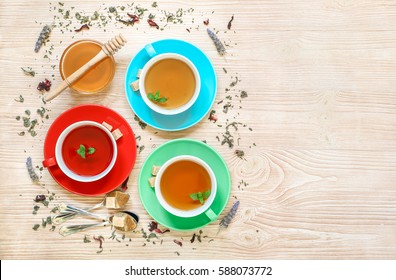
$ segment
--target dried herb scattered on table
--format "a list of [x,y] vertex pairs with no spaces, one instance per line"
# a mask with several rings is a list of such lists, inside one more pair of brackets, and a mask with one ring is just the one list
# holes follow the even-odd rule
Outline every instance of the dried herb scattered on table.
[[243,159],[244,155],[244,151],[240,150],[235,150],[235,154],[240,158]]
[[31,67],[27,67],[27,69],[26,69],[22,67],[21,68],[24,73],[24,74],[34,77],[36,73],[37,72],[33,71]]
[[134,117],[134,120],[138,122],[138,123],[141,128],[141,129],[145,129],[147,125],[147,124],[140,120],[140,119],[136,114]]
[[75,32],[79,32],[85,29],[89,30],[90,29],[88,24],[83,24],[80,28],[76,29],[75,28]]
[[233,15],[227,25],[228,30],[232,29],[231,28],[232,22],[234,19],[234,15]]
[[19,95],[18,99],[13,99],[17,102],[23,103],[24,101],[24,99],[22,95]]
[[214,43],[216,47],[217,51],[220,55],[224,55],[226,52],[226,50],[223,44],[219,39],[215,33],[209,29],[207,29],[207,33]]
[[51,32],[51,27],[49,25],[45,25],[42,29],[36,42],[34,50],[37,53],[40,49],[41,47],[46,41],[48,39]]

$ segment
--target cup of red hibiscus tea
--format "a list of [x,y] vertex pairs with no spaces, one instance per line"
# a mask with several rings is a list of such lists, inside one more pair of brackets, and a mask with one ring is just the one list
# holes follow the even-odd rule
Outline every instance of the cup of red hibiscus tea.
[[79,121],[68,126],[60,135],[55,146],[55,157],[43,160],[43,166],[48,167],[56,165],[60,168],[65,175],[74,180],[82,182],[90,182],[99,180],[108,174],[114,166],[117,156],[117,146],[116,141],[111,133],[106,127],[99,123],[92,121]]

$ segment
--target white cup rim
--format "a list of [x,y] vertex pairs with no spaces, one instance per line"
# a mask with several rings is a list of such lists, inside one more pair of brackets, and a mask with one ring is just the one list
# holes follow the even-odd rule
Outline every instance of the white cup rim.
[[[163,208],[173,215],[181,217],[192,217],[197,216],[205,212],[209,209],[213,202],[216,196],[217,190],[217,185],[216,178],[213,171],[207,163],[201,159],[197,157],[188,155],[181,155],[172,158],[165,162],[160,168],[157,174],[155,182],[155,191],[157,199]],[[205,168],[209,175],[211,180],[211,193],[209,197],[205,200],[204,204],[197,208],[190,210],[184,210],[178,209],[168,204],[162,195],[160,188],[160,182],[163,174],[166,169],[172,164],[176,162],[183,160],[187,160],[192,161],[200,165]]]
[[[194,104],[198,97],[201,87],[201,82],[199,73],[195,65],[186,57],[182,55],[175,53],[168,52],[156,55],[149,60],[144,66],[141,72],[139,79],[139,90],[142,98],[146,105],[151,109],[156,112],[160,114],[167,115],[174,115],[179,114],[187,110]],[[145,90],[144,84],[145,78],[149,69],[156,63],[161,60],[169,58],[176,59],[183,61],[192,71],[194,75],[196,84],[195,90],[193,95],[191,99],[185,104],[179,107],[172,109],[165,109],[157,105],[148,99],[147,94]]]
[[[55,146],[55,157],[57,164],[63,173],[70,178],[76,181],[83,182],[91,182],[96,181],[101,179],[109,173],[113,168],[117,158],[118,149],[117,148],[117,144],[112,134],[106,127],[99,123],[94,121],[80,121],[74,123],[70,125],[65,129],[63,130],[58,139]],[[94,126],[99,128],[105,132],[110,139],[113,147],[113,154],[112,159],[106,169],[100,173],[96,175],[90,176],[85,176],[77,174],[68,168],[63,159],[62,152],[62,146],[65,139],[68,134],[75,129],[82,126]]]

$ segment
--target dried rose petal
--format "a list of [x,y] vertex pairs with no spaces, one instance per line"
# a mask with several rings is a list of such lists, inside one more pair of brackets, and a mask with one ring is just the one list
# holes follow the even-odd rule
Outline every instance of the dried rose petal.
[[129,175],[126,180],[122,183],[121,188],[122,192],[126,192],[126,191],[128,188],[127,184],[129,179]]
[[149,227],[149,231],[152,232],[152,231],[157,229],[158,227],[158,223],[154,221],[152,221],[151,223],[150,221]]
[[209,23],[209,19],[206,19],[206,20],[202,22],[206,25],[210,24]]
[[170,232],[170,230],[168,229],[162,231],[161,229],[157,228],[154,230],[156,233],[163,234],[167,232]]
[[104,248],[102,246],[104,239],[102,236],[97,237],[93,236],[93,239],[99,242],[99,248],[102,249]]
[[215,116],[215,112],[216,111],[212,110],[208,119],[211,121],[216,122],[218,119],[216,115]]
[[45,80],[39,83],[37,89],[37,90],[42,91],[44,90],[49,91],[51,86],[51,81],[50,81],[47,79],[45,79]]
[[34,202],[41,202],[45,200],[46,200],[46,196],[44,195],[37,195],[35,199],[34,198]]
[[152,27],[156,27],[158,30],[159,28],[158,24],[151,19],[148,19],[147,21],[150,26]]
[[139,22],[139,17],[136,15],[132,15],[134,14],[127,13],[128,16],[132,19],[131,23],[134,24],[135,22]]

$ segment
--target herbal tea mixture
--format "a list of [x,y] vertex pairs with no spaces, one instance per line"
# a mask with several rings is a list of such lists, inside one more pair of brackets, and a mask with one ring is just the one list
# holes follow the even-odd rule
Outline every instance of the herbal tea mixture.
[[[237,46],[229,41],[234,32],[233,27],[239,19],[231,14],[228,23],[223,26],[213,25],[215,12],[201,12],[191,8],[187,9],[163,10],[156,1],[146,6],[135,3],[131,3],[123,5],[109,6],[105,3],[99,4],[97,9],[90,11],[81,10],[78,6],[70,6],[62,2],[50,2],[48,15],[52,23],[37,23],[37,41],[32,43],[32,55],[41,56],[43,66],[49,66],[52,70],[50,75],[45,68],[33,69],[28,65],[22,65],[21,74],[27,79],[32,79],[38,75],[47,77],[32,88],[41,104],[35,108],[27,108],[23,107],[26,97],[16,92],[15,102],[19,104],[17,108],[20,112],[15,118],[20,124],[20,129],[18,133],[19,137],[34,137],[41,133],[46,133],[42,128],[46,121],[50,119],[48,104],[42,98],[43,93],[50,90],[55,79],[53,73],[58,67],[59,55],[53,55],[66,47],[62,39],[56,43],[51,39],[51,35],[60,33],[68,39],[74,39],[77,34],[83,34],[87,36],[92,32],[107,32],[107,28],[116,29],[122,31],[133,29],[135,36],[143,36],[148,28],[171,34],[174,29],[184,29],[188,37],[200,33],[207,33],[207,40],[212,41],[214,50],[221,59],[230,54],[228,50]],[[218,89],[217,99],[208,117],[204,121],[209,122],[218,128],[217,132],[213,139],[202,139],[203,142],[217,141],[222,145],[229,148],[234,155],[241,160],[245,160],[247,152],[240,149],[240,145],[243,140],[245,145],[250,139],[241,139],[241,132],[249,132],[254,130],[239,120],[243,102],[248,97],[248,93],[240,87],[242,81],[238,73],[230,70],[222,67],[222,76],[229,78],[228,85],[223,89]],[[110,233],[98,236],[85,234],[81,242],[94,248],[98,254],[104,252],[106,243],[111,242],[123,243],[127,246],[161,246],[165,243],[170,244],[175,247],[174,255],[180,256],[188,249],[195,250],[199,249],[198,244],[205,242],[215,242],[217,236],[207,236],[203,230],[189,234],[172,232],[168,229],[161,227],[155,220],[146,225],[139,224],[140,230],[135,230],[131,236],[120,234],[111,227]],[[39,194],[32,199],[33,207],[32,213],[34,217],[41,217],[31,226],[34,231],[45,230],[54,231],[58,227],[52,224],[51,217],[58,212],[57,201],[61,198],[53,192],[48,190],[41,182],[43,167],[32,163],[40,159],[33,159],[28,156],[26,163],[27,169],[32,182],[42,187]],[[227,215],[227,208],[219,218],[219,228],[226,228],[231,224],[239,205],[239,200],[235,200]],[[156,146],[147,144],[153,139],[144,139],[135,128],[138,151],[139,155],[148,145],[153,150]],[[135,115],[134,119],[140,128],[141,133],[148,125],[143,122]],[[120,187],[120,191],[127,191],[128,178]],[[238,186],[238,190],[243,190],[242,186],[248,186],[247,182],[241,181]],[[153,131],[152,136],[164,136],[164,132]],[[248,146],[256,146],[253,141]],[[105,250],[110,253],[111,249]],[[84,148],[84,157],[86,152]]]

